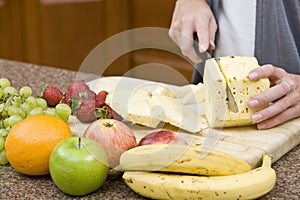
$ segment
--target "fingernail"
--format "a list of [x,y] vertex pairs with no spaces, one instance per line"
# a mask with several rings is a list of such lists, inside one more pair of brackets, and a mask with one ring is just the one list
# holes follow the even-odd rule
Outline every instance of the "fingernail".
[[264,124],[257,124],[257,128],[260,129],[265,129],[266,127],[266,125]]
[[203,53],[207,50],[205,46],[201,44],[199,47],[200,54],[201,53]]
[[215,49],[215,44],[213,40],[211,40],[210,43],[210,47],[211,49]]
[[251,80],[256,80],[258,77],[258,73],[256,72],[252,72],[248,74],[248,76],[250,79]]
[[249,106],[253,107],[257,107],[259,105],[259,101],[257,100],[251,100],[248,102]]
[[258,122],[262,119],[262,115],[258,113],[256,113],[252,115],[252,119],[254,122]]

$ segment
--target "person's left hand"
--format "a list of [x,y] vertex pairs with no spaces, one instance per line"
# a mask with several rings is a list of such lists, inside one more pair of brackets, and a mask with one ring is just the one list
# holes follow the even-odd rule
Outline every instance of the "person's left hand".
[[248,103],[250,107],[255,108],[262,106],[269,103],[274,102],[270,106],[259,111],[258,111],[252,115],[252,120],[257,123],[258,129],[267,129],[283,123],[289,120],[300,116],[300,76],[288,73],[284,70],[269,64],[268,65],[264,65],[251,71],[248,76],[250,80],[258,80],[262,78],[269,78],[271,84],[270,88],[258,95],[252,97]]

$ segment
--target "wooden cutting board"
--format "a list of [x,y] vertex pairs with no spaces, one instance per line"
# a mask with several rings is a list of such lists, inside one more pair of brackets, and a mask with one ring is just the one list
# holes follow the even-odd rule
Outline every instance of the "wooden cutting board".
[[[215,130],[206,129],[196,134],[190,133],[180,129],[176,130],[177,133],[182,135],[190,144],[201,144],[212,149],[216,149],[223,152],[237,157],[249,163],[252,167],[256,167],[260,165],[262,154],[269,154],[273,156],[273,162],[277,161],[277,160],[300,143],[300,117],[273,128],[266,130],[259,130],[254,126],[227,128]],[[110,93],[114,92],[115,88],[119,86],[126,87],[126,89],[133,90],[143,87],[150,91],[151,91],[154,86],[160,83],[150,81],[125,77],[102,77],[88,83],[91,89],[97,92],[104,89]],[[175,131],[175,127],[165,124],[161,124],[155,129],[126,122],[134,132],[138,141],[147,134],[153,131],[163,128],[168,128]],[[69,121],[70,126],[74,135],[81,135],[89,124],[80,123],[77,118],[72,116]],[[178,86],[170,86],[174,88]]]

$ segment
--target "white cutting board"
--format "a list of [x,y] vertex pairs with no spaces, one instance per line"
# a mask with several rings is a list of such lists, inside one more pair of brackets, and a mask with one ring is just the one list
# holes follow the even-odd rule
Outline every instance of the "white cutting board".
[[[297,118],[274,128],[266,130],[259,130],[254,126],[230,128],[225,128],[216,132],[212,132],[208,129],[196,135],[182,130],[177,130],[177,133],[181,134],[185,139],[191,143],[200,143],[213,149],[216,149],[223,152],[237,157],[249,163],[253,167],[260,165],[262,155],[267,153],[273,155],[273,162],[277,161],[277,160],[297,145],[300,144],[300,118]],[[126,89],[134,90],[140,88],[146,89],[150,91],[159,83],[150,81],[126,77],[102,77],[88,83],[91,89],[97,92],[101,90],[105,90],[112,94],[116,87],[126,87]],[[133,131],[138,141],[147,134],[158,129],[163,128],[163,124],[155,129],[127,123]],[[88,125],[80,123],[76,118],[72,116],[69,121],[71,129],[74,135],[82,134]],[[178,86],[170,86],[175,88]]]

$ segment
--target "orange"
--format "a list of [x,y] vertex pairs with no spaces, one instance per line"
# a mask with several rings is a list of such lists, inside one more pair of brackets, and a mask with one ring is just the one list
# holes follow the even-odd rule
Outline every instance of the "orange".
[[21,173],[29,175],[44,175],[49,173],[49,163],[50,155],[52,151],[57,144],[63,140],[72,136],[71,131],[67,123],[57,117],[45,115],[38,116],[33,116],[25,119],[16,124],[10,131],[5,142],[6,156],[11,166]]

